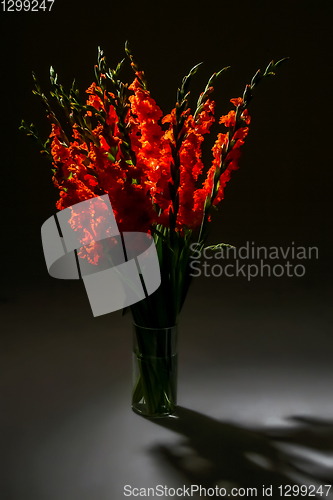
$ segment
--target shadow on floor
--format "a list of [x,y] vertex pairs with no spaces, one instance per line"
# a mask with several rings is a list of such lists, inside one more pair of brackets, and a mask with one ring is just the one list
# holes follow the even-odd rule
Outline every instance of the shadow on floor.
[[[303,494],[299,491],[296,496],[313,496],[319,485],[333,484],[333,424],[317,420],[298,417],[291,419],[292,426],[286,428],[264,429],[245,429],[230,423],[221,422],[202,414],[179,406],[176,414],[171,417],[152,420],[155,424],[160,425],[182,435],[185,439],[176,446],[156,446],[151,451],[157,460],[170,466],[181,475],[186,485],[200,485],[204,488],[225,488],[229,497],[232,488],[245,488],[245,497],[256,496],[248,488],[256,488],[258,497],[282,498],[290,490],[286,485],[294,486],[294,493],[298,491],[298,485],[315,485],[311,489],[303,487]],[[272,488],[272,495],[269,490],[263,495],[263,485]],[[328,488],[323,487],[323,497],[326,497]],[[295,496],[292,489],[289,496]],[[331,458],[327,455],[331,451]],[[322,453],[326,454],[323,459]]]

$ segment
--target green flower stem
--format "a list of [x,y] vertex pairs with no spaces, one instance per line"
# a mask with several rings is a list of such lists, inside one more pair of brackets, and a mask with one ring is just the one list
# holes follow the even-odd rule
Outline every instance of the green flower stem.
[[175,407],[174,396],[174,391],[169,378],[173,376],[172,371],[172,362],[168,358],[146,357],[139,353],[136,353],[139,370],[139,374],[133,392],[132,400],[134,404],[138,404],[143,398],[147,407],[148,413],[152,416],[162,414],[168,411],[174,411]]
[[132,397],[132,401],[134,409],[141,410],[139,404],[142,403],[142,412],[149,416],[160,416],[174,411],[176,402],[176,374],[177,360],[175,348],[176,344],[176,333],[172,328],[161,329],[159,332],[145,327],[135,326],[135,346],[133,354],[135,363],[137,363],[138,371],[137,379],[135,382]]
[[135,404],[139,403],[144,396],[142,385],[142,382],[141,373],[140,373],[135,384],[133,391],[132,400],[133,398],[133,403]]

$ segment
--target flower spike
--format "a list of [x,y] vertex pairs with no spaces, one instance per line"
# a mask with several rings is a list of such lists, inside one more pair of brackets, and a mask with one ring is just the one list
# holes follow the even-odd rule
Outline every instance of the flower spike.
[[147,80],[146,82],[144,71],[140,70],[136,60],[135,59],[130,49],[128,40],[125,43],[125,50],[126,54],[130,60],[131,62],[131,66],[139,82],[144,90],[147,90]]
[[196,120],[198,114],[202,111],[204,103],[207,100],[208,96],[213,90],[212,84],[222,73],[230,68],[230,66],[227,66],[222,69],[216,73],[213,74],[210,78],[203,93],[200,95],[198,100],[196,110],[193,116],[193,119]]

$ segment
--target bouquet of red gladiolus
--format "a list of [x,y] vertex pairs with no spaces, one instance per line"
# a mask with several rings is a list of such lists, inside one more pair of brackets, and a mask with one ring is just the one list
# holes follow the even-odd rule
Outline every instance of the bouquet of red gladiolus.
[[[52,89],[51,96],[64,110],[67,123],[62,126],[48,99],[42,91],[35,77],[35,94],[41,97],[53,129],[46,142],[41,141],[34,127],[22,122],[21,127],[41,145],[41,152],[49,157],[53,165],[53,182],[60,196],[56,206],[59,211],[85,200],[108,194],[120,232],[138,231],[150,233],[155,241],[161,272],[161,286],[149,297],[131,306],[134,322],[141,327],[162,328],[175,326],[191,281],[189,264],[192,252],[203,249],[208,233],[212,210],[224,198],[224,190],[233,170],[237,170],[242,146],[249,131],[250,117],[247,109],[254,89],[262,79],[272,75],[285,59],[275,62],[271,61],[264,72],[257,71],[241,97],[231,99],[232,108],[227,115],[220,117],[219,122],[224,128],[218,135],[212,150],[212,162],[208,169],[204,167],[201,155],[202,144],[214,121],[213,83],[227,68],[213,73],[192,111],[189,106],[189,83],[200,65],[195,66],[183,80],[177,92],[176,105],[165,117],[150,93],[144,72],[140,69],[127,44],[124,49],[134,71],[134,80],[130,85],[121,81],[120,76],[125,59],[120,62],[115,69],[109,69],[102,51],[98,49],[98,62],[95,68],[96,81],[86,90],[87,97],[82,103],[75,82],[67,93],[51,66],[50,75]],[[100,245],[93,234],[85,232],[79,256],[96,265],[101,256]],[[151,409],[156,409],[153,396],[146,393],[146,399],[151,399]],[[198,186],[198,178],[204,174],[204,181]],[[136,397],[142,396],[142,387]]]

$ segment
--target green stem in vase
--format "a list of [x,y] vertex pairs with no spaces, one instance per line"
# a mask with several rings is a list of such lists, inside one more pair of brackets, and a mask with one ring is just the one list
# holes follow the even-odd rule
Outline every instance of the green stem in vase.
[[144,328],[135,325],[135,346],[133,354],[133,358],[138,371],[134,385],[132,397],[133,408],[148,416],[156,417],[165,415],[173,412],[176,404],[176,375],[177,357],[175,352],[176,340],[176,332],[175,328],[156,329]]

